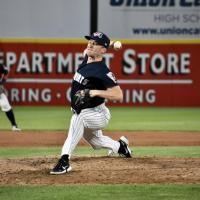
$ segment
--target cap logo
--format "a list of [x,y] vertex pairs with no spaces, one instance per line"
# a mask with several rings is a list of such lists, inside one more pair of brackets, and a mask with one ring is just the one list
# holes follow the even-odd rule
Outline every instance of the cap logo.
[[96,37],[102,38],[103,34],[99,32],[95,32],[93,35]]

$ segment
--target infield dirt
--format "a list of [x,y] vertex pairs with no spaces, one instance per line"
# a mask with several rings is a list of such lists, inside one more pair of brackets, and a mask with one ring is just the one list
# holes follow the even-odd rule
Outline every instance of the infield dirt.
[[[8,158],[0,159],[0,185],[52,185],[75,184],[123,184],[146,183],[150,184],[161,183],[200,183],[200,158],[171,158],[167,157],[163,158],[159,157],[134,157],[129,159],[116,157],[72,157],[71,164],[73,171],[68,174],[60,175],[58,176],[49,174],[49,170],[54,166],[58,159],[58,155],[50,157],[16,158],[14,159]],[[108,135],[117,140],[122,135],[126,135],[129,139],[131,146],[153,146],[200,146],[200,133],[177,133],[179,132],[161,133],[157,132],[153,133],[140,132],[136,133],[109,133],[111,132],[105,134]],[[0,147],[22,147],[57,146],[63,147],[62,146],[67,134],[59,132],[55,133],[27,132],[18,133],[8,132],[0,132]],[[85,141],[81,141],[79,145],[86,145]]]

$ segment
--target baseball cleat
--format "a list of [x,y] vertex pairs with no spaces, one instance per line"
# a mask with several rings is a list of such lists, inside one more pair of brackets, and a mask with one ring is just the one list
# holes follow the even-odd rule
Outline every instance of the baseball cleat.
[[[125,136],[121,136],[119,140],[118,140],[120,144],[120,149],[119,147],[118,153],[120,156],[129,158],[133,156],[131,156],[132,153],[128,146],[129,145],[129,141],[128,140]],[[111,157],[114,156],[115,156],[115,154],[113,150],[108,150],[107,156]]]
[[120,146],[120,147],[118,151],[119,155],[123,157],[130,158],[132,157],[131,154],[132,153],[128,146],[129,144],[129,143],[128,139],[124,136],[122,136],[122,138],[121,136],[119,140]]
[[18,132],[22,130],[16,126],[12,126],[12,131],[18,131]]
[[50,174],[54,175],[58,175],[67,173],[71,171],[72,169],[72,167],[70,165],[68,159],[67,161],[62,158],[64,157],[61,157],[58,161],[58,162],[54,168],[50,171]]

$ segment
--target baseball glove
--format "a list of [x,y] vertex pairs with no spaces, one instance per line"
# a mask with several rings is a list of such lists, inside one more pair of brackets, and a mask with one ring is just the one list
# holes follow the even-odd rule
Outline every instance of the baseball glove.
[[78,115],[81,111],[83,109],[87,107],[89,103],[90,99],[90,93],[89,95],[90,90],[88,89],[83,89],[85,90],[81,90],[77,91],[74,97],[74,103],[76,112]]

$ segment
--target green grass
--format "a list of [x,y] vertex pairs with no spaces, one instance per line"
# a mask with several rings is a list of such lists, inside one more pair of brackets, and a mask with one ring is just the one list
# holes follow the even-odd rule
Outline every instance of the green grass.
[[94,185],[90,186],[82,185],[75,185],[71,186],[68,185],[64,186],[15,186],[11,187],[7,186],[0,186],[0,199],[5,200],[22,200],[26,199],[31,200],[77,200],[103,200],[107,199],[112,200],[162,200],[200,200],[200,185]]
[[137,130],[141,131],[145,130],[168,131],[200,131],[200,108],[122,108],[124,109],[117,108],[112,109],[113,117],[111,123],[108,127],[109,130],[129,130],[127,131],[133,130]]
[[[19,107],[16,107],[12,110],[14,110],[16,120],[19,126],[24,130],[64,130],[68,128],[71,115],[71,112],[69,108],[63,107],[36,107],[23,106]],[[0,112],[0,130],[10,130],[10,125],[8,120],[3,112]]]
[[[130,200],[174,200],[200,200],[200,184],[192,185],[178,185],[174,184],[168,185],[132,185],[134,184],[126,185],[121,184],[119,185],[73,185],[51,186],[0,186],[0,199],[5,200],[44,200],[49,199],[53,200],[57,199],[62,200],[85,200],[93,199],[98,200],[110,199],[109,200],[119,199]],[[120,108],[114,107],[109,110],[111,110],[112,118],[109,125],[106,129],[111,131],[115,130],[120,131],[200,131],[200,108],[136,108],[124,107]],[[51,131],[68,129],[71,116],[71,112],[69,107],[27,107],[23,106],[14,108],[15,115],[18,123],[23,130],[47,130]],[[135,157],[151,156],[162,157],[183,157],[200,158],[200,146],[186,147],[165,147],[132,147],[133,153]],[[8,148],[4,147],[0,149],[0,159],[9,158],[44,156],[59,156],[61,151],[61,147],[13,148]],[[77,147],[73,155],[105,156],[107,152],[106,150],[95,151],[88,147]],[[4,113],[0,111],[0,130],[10,130],[10,125]]]
[[[198,146],[185,146],[183,147],[131,147],[132,151],[133,151],[134,157],[152,156],[163,157],[187,157],[200,158],[200,147]],[[3,147],[5,148],[0,148],[0,158],[6,158],[23,157],[44,156],[48,156],[55,155],[59,156],[61,151],[61,147],[55,147],[25,148],[19,147],[21,148],[7,148]],[[107,150],[94,150],[90,147],[77,147],[75,150],[73,155],[77,156],[85,156],[83,155],[92,156],[106,156],[107,154]]]
[[[120,131],[185,131],[200,131],[200,108],[142,108],[120,107],[114,107],[110,108],[112,116],[110,123],[106,129],[111,131],[115,130]],[[72,114],[69,107],[28,107],[23,106],[19,107],[15,107],[14,110],[16,117],[18,123],[23,130],[64,130],[69,128],[70,119]],[[0,130],[10,130],[10,125],[4,113],[0,111]]]

